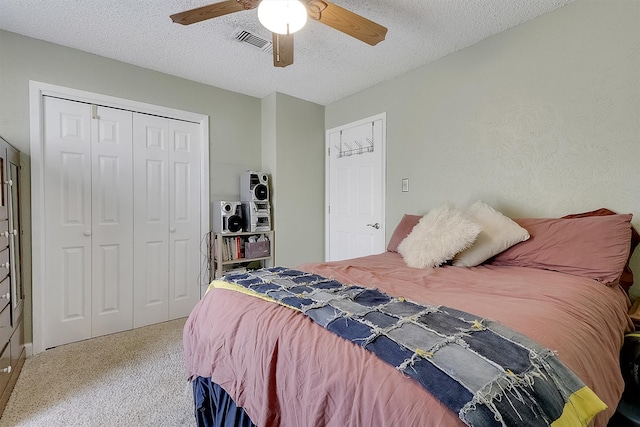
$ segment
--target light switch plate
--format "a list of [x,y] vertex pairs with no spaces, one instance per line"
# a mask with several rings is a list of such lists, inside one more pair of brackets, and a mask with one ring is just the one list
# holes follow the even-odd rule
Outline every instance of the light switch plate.
[[402,178],[402,192],[408,192],[409,190],[409,180],[408,178],[404,178],[403,180]]

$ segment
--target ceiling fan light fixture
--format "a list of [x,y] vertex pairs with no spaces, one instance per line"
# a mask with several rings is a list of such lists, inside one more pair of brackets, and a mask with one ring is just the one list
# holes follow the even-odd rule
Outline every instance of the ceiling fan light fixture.
[[283,34],[292,34],[299,30],[305,25],[307,18],[307,11],[305,6],[298,0],[262,0],[258,7],[258,17],[260,22],[269,30],[274,33]]

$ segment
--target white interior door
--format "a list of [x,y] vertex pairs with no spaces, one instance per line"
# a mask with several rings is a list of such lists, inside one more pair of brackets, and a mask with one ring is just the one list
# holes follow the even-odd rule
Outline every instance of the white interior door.
[[131,329],[133,324],[133,200],[132,175],[133,171],[132,154],[132,112],[104,107],[96,107],[97,116],[92,122],[93,126],[91,151],[92,165],[91,241],[92,267],[91,283],[92,293],[92,337]]
[[200,136],[198,124],[182,121],[168,119],[169,135],[169,244],[170,251],[169,292],[169,319],[174,319],[188,315],[200,298],[199,274],[200,270],[200,181]]
[[44,161],[46,165],[44,181],[45,208],[43,214],[45,218],[45,270],[46,284],[44,289],[45,313],[45,348],[53,347],[58,345],[91,337],[91,133],[91,105],[46,97],[44,101],[45,116],[44,131]]
[[135,113],[134,118],[134,161],[137,166],[134,176],[135,246],[134,326],[137,327],[186,316],[190,313],[200,297],[200,285],[198,281],[200,269],[200,134],[199,124]]
[[43,100],[46,108],[44,159],[46,164],[45,173],[46,250],[45,254],[46,284],[45,288],[46,314],[46,348],[105,334],[130,329],[132,325],[132,270],[133,244],[132,240],[131,141],[131,113],[115,109],[100,107],[92,119],[92,105],[48,97]]
[[328,200],[326,259],[330,261],[359,257],[383,252],[385,248],[385,223],[384,212],[385,190],[385,115],[380,115],[327,131],[328,156],[327,175]]
[[134,171],[134,256],[136,260],[134,271],[134,327],[139,327],[168,320],[169,258],[169,131],[167,119],[138,113],[134,113],[133,123]]

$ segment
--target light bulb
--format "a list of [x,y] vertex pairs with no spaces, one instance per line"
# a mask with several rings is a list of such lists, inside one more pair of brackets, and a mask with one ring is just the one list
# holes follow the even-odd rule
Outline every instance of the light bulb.
[[307,18],[307,11],[305,6],[297,0],[262,0],[258,7],[258,17],[261,23],[269,30],[274,33],[283,34],[291,34],[299,30],[305,25]]

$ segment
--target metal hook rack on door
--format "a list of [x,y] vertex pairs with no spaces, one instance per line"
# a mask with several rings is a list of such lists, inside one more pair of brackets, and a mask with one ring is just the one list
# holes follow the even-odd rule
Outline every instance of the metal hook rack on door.
[[[371,138],[365,137],[367,145],[363,146],[358,140],[354,140],[354,143],[358,146],[354,149],[349,143],[341,141],[339,147],[338,145],[334,145],[338,152],[337,157],[350,156],[356,154],[356,155],[374,151],[374,144]],[[348,149],[343,149],[343,146],[347,148]]]

